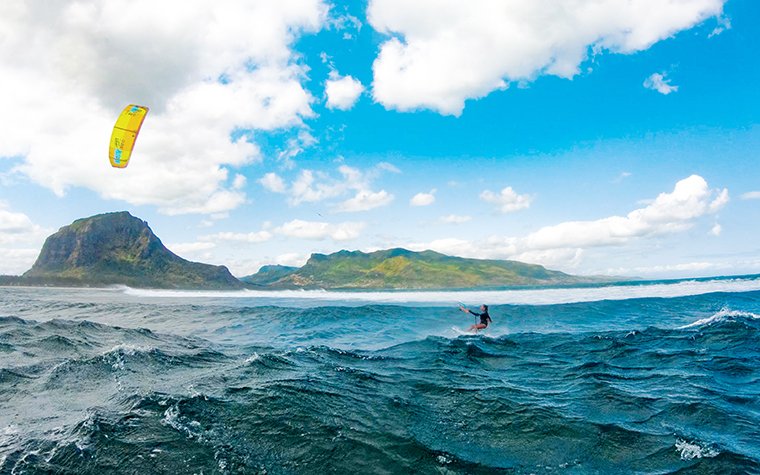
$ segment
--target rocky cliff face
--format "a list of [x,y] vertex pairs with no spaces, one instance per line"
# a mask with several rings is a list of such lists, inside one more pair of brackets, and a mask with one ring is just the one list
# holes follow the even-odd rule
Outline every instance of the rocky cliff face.
[[23,278],[35,281],[61,282],[88,285],[122,284],[131,286],[160,288],[217,289],[240,288],[244,285],[223,266],[215,266],[187,261],[169,251],[146,223],[127,212],[116,212],[103,214],[77,220],[48,237],[34,266],[24,274]]

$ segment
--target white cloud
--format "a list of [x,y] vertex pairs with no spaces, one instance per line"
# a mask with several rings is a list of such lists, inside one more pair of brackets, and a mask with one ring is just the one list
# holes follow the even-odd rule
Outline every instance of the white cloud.
[[532,202],[532,197],[526,194],[522,195],[517,194],[511,187],[505,187],[497,194],[488,190],[484,191],[480,194],[480,198],[484,201],[497,205],[499,209],[502,213],[509,213],[528,208]]
[[584,250],[579,248],[562,249],[555,249],[533,250],[525,251],[517,254],[509,255],[510,259],[528,263],[534,263],[542,265],[548,268],[556,268],[571,269],[576,268],[581,264],[584,254]]
[[[239,179],[229,180],[232,169],[260,159],[260,150],[250,142],[251,131],[295,128],[313,114],[310,105],[312,98],[304,87],[306,70],[290,47],[302,33],[318,31],[324,24],[328,7],[319,0],[286,0],[277,3],[191,0],[178,9],[175,4],[144,0],[83,1],[0,3],[0,109],[15,111],[0,117],[0,129],[7,131],[0,145],[0,156],[23,156],[23,163],[16,168],[35,182],[62,196],[71,187],[90,188],[105,198],[125,201],[137,205],[155,205],[165,214],[225,212],[246,202]],[[123,171],[110,168],[104,149],[118,112],[129,102],[150,106],[129,167]]]
[[315,178],[315,174],[312,170],[302,170],[299,176],[291,185],[289,191],[289,203],[294,206],[306,202],[315,202],[341,195],[345,190],[345,185],[329,179],[327,175],[316,171],[316,174],[325,181],[321,182],[317,182]]
[[285,168],[291,169],[295,167],[295,163],[294,158],[303,152],[303,151],[317,143],[317,139],[305,129],[302,128],[295,137],[288,138],[284,149],[277,154],[277,159],[282,163]]
[[176,254],[181,256],[188,255],[195,255],[214,248],[216,245],[211,242],[191,242],[187,243],[176,243],[168,245],[167,246],[170,250]]
[[627,275],[668,274],[682,272],[692,272],[722,269],[729,269],[735,266],[731,264],[699,261],[700,262],[692,262],[652,266],[624,267],[604,269],[601,274],[612,275]]
[[493,236],[477,241],[452,238],[438,239],[428,243],[414,243],[409,246],[414,249],[431,249],[446,253],[469,257],[484,258],[513,259],[553,266],[571,268],[578,265],[586,249],[605,246],[623,246],[640,239],[682,232],[691,228],[699,218],[716,213],[729,201],[727,190],[711,190],[704,179],[696,174],[676,182],[672,192],[662,193],[643,208],[636,209],[623,216],[612,216],[591,221],[570,221],[543,227],[522,237]]
[[456,256],[467,257],[486,258],[490,257],[482,252],[474,242],[468,240],[456,238],[444,238],[437,239],[427,243],[411,243],[405,247],[410,249],[419,251],[428,250],[432,250],[446,254]]
[[388,162],[380,162],[375,165],[376,170],[379,171],[385,171],[398,174],[398,173],[402,173],[400,169],[394,165]]
[[665,74],[658,73],[654,73],[648,77],[644,80],[643,86],[648,89],[654,90],[664,95],[667,95],[673,92],[677,92],[679,87],[670,83],[670,79],[666,78]]
[[384,190],[372,191],[372,182],[384,172],[399,173],[398,169],[387,162],[381,162],[366,171],[343,164],[338,167],[338,177],[320,171],[302,170],[298,176],[285,191],[288,195],[288,203],[294,207],[306,202],[317,202],[329,199],[341,197],[353,192],[354,196],[334,206],[333,209],[338,212],[351,212],[364,211],[388,204],[393,200],[393,196]]
[[741,199],[744,200],[760,199],[760,191],[750,191],[752,192],[747,192],[741,195]]
[[0,254],[2,258],[0,261],[0,275],[20,275],[31,268],[40,252],[39,248],[30,249],[28,248],[0,248]]
[[275,173],[266,173],[258,182],[266,189],[273,192],[278,193],[284,193],[286,189],[286,186],[282,178]]
[[44,228],[34,223],[26,214],[10,210],[7,203],[0,201],[0,245],[20,244],[28,246],[32,244],[37,244],[41,245],[47,235],[51,234],[52,230]]
[[45,239],[53,230],[44,228],[34,223],[26,214],[11,210],[6,202],[0,201],[0,245],[4,246],[0,250],[0,274],[20,274],[31,268],[37,257]]
[[707,37],[711,38],[718,35],[727,30],[731,29],[731,23],[730,18],[725,16],[721,15],[717,19],[718,27],[717,25]]
[[443,216],[439,219],[441,223],[450,224],[462,224],[471,221],[472,217],[467,215],[459,215],[452,214]]
[[326,106],[331,109],[348,110],[352,108],[364,90],[364,87],[361,82],[351,76],[340,76],[334,69],[330,74],[328,79],[325,84],[325,90],[327,97]]
[[233,189],[238,190],[242,189],[246,184],[247,183],[247,179],[244,175],[238,174],[237,174],[234,179],[232,187]]
[[346,222],[334,224],[323,222],[308,221],[296,219],[282,225],[274,230],[276,233],[290,237],[313,240],[322,240],[330,238],[336,241],[344,241],[356,239],[364,228],[366,223],[358,222]]
[[712,17],[720,17],[724,0],[641,0],[634,2],[626,0],[534,0],[505,2],[501,0],[422,0],[411,3],[404,0],[371,0],[367,11],[368,21],[374,29],[391,37],[382,44],[374,65],[373,98],[386,107],[404,111],[426,108],[445,114],[460,115],[465,100],[483,97],[495,90],[506,88],[510,82],[526,82],[545,74],[572,79],[590,53],[596,55],[605,51],[628,54],[647,49],[653,44]]
[[279,255],[275,258],[275,264],[283,265],[284,266],[299,267],[303,266],[306,262],[310,256],[306,255],[297,253],[286,253]]
[[35,232],[38,228],[26,214],[9,210],[5,204],[0,203],[0,235],[5,236],[26,235]]
[[223,232],[212,234],[201,237],[201,241],[229,241],[233,242],[256,243],[264,242],[270,240],[273,236],[271,232],[262,229],[261,231],[245,233]]
[[711,235],[716,236],[720,236],[720,235],[722,231],[722,227],[721,225],[716,223],[711,229],[710,232]]
[[649,206],[631,211],[625,216],[613,216],[593,221],[572,221],[542,228],[524,238],[524,246],[530,249],[550,249],[613,245],[623,244],[634,238],[679,232],[690,228],[696,218],[718,211],[728,200],[727,189],[717,192],[710,190],[707,183],[701,176],[693,175],[677,182],[672,193],[661,193]]
[[335,207],[336,212],[355,212],[366,211],[386,205],[393,201],[394,196],[383,190],[377,192],[373,192],[368,190],[359,190],[355,196],[342,202]]
[[435,202],[435,194],[436,190],[432,189],[431,191],[426,193],[422,192],[415,194],[410,200],[410,205],[415,206],[429,206]]

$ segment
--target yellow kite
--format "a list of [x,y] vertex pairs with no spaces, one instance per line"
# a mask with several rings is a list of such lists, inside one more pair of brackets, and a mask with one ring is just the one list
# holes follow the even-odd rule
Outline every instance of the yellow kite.
[[111,137],[109,149],[109,158],[112,166],[118,168],[125,168],[128,164],[135,142],[136,138],[139,133],[141,126],[148,111],[148,107],[135,105],[129,105],[122,111],[115,124]]

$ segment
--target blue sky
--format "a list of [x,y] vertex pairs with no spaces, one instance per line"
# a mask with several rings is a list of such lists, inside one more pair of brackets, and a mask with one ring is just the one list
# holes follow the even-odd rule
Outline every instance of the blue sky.
[[[522,260],[573,273],[674,277],[760,272],[760,172],[760,126],[759,5],[749,0],[542,2],[372,0],[368,2],[281,1],[277,3],[184,1],[182,10],[146,1],[129,2],[130,15],[117,15],[121,2],[59,2],[53,9],[42,2],[3,2],[0,18],[0,107],[11,112],[0,119],[0,234],[1,273],[20,273],[30,267],[47,235],[76,218],[123,209],[147,221],[168,247],[187,259],[227,265],[237,275],[246,275],[269,263],[302,265],[311,253],[351,249],[370,250],[400,246],[472,257]],[[110,130],[120,109],[131,102],[151,107],[128,169],[111,169],[106,155]]]

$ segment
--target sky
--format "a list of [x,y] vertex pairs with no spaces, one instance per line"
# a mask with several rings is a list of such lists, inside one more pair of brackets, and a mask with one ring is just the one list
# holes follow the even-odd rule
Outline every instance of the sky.
[[[520,260],[575,274],[661,278],[760,273],[760,3],[750,0],[375,0],[181,1],[4,0],[0,7],[0,274],[20,274],[32,266],[47,236],[76,219],[124,209],[147,222],[168,248],[186,259],[228,266],[235,276],[250,275],[266,264],[303,265],[311,253],[401,247],[467,257]],[[117,115],[129,103],[150,107],[127,169],[110,167],[107,142]]]

